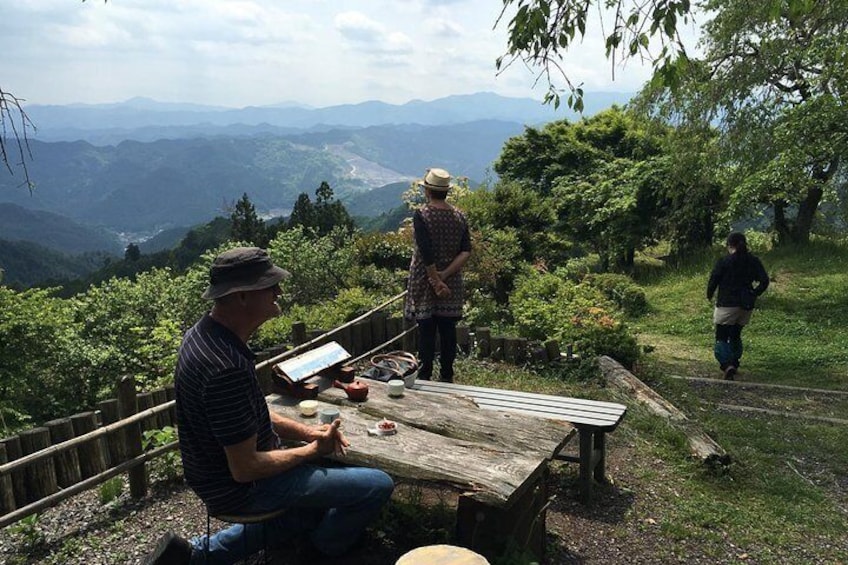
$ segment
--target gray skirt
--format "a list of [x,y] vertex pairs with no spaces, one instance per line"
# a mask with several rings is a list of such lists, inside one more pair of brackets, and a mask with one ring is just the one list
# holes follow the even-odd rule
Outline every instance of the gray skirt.
[[753,310],[747,310],[740,307],[715,307],[714,311],[713,320],[714,324],[719,325],[747,325],[750,321]]

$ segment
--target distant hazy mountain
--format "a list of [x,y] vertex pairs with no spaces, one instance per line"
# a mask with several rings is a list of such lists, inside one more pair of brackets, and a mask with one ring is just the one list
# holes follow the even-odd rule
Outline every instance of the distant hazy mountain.
[[[534,99],[504,97],[489,92],[466,95],[456,95],[427,102],[416,100],[400,105],[374,101],[321,108],[281,105],[235,109],[187,104],[161,103],[141,97],[115,104],[57,106],[53,105],[32,105],[25,108],[30,118],[37,127],[36,139],[53,141],[86,139],[93,142],[108,136],[109,129],[130,139],[150,140],[150,131],[156,128],[168,128],[166,137],[186,137],[201,128],[214,136],[216,127],[255,126],[307,129],[316,127],[339,126],[361,127],[396,124],[446,125],[481,120],[497,120],[532,125],[559,119],[576,119],[577,114],[563,107],[557,110]],[[632,97],[632,93],[586,92],[584,115],[591,115],[614,104],[624,104]],[[136,137],[134,130],[145,130],[144,137]],[[179,128],[189,127],[182,136]]]
[[103,231],[82,225],[62,215],[36,210],[30,210],[14,204],[0,203],[0,239],[9,241],[22,240],[34,242],[43,247],[69,254],[78,254],[97,251],[104,251],[115,254],[123,253],[123,246],[116,236]]
[[104,254],[95,253],[73,256],[45,247],[29,241],[9,241],[0,239],[0,268],[4,269],[3,285],[26,287],[49,280],[55,281],[82,277],[101,267],[106,259]]
[[505,140],[522,132],[522,125],[493,120],[445,126],[379,126],[277,137],[215,138],[164,140],[148,143],[125,141],[115,146],[98,147],[82,141],[49,143],[30,141],[33,158],[28,170],[36,185],[32,194],[18,186],[19,180],[0,171],[0,200],[30,209],[49,211],[88,225],[105,227],[115,232],[152,233],[172,227],[195,225],[223,213],[246,192],[260,213],[275,216],[288,214],[300,192],[312,196],[323,180],[329,183],[338,198],[346,202],[355,195],[394,182],[407,182],[422,175],[427,167],[438,166],[480,182],[499,154]]

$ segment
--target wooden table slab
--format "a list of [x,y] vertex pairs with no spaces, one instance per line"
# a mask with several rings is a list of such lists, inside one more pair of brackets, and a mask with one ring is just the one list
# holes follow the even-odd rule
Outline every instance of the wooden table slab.
[[[509,508],[545,469],[549,461],[576,432],[569,423],[548,420],[520,414],[479,409],[470,399],[450,395],[408,390],[399,398],[388,398],[385,383],[367,381],[370,388],[368,399],[362,403],[350,402],[342,390],[330,387],[328,381],[322,378],[317,381],[321,389],[318,398],[320,409],[331,404],[339,408],[344,433],[352,443],[347,455],[339,460],[352,464],[380,468],[393,476],[436,483],[460,490],[463,495],[485,504],[502,508]],[[306,418],[299,415],[296,399],[271,394],[268,398],[269,407],[276,412],[306,423],[317,423],[317,417]],[[398,422],[398,433],[390,436],[372,436],[366,431],[383,418]]]

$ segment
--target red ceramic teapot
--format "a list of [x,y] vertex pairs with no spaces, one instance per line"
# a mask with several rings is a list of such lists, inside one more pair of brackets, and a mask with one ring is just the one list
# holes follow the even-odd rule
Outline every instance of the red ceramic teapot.
[[345,391],[349,399],[356,402],[362,402],[367,398],[369,389],[368,385],[362,381],[356,380],[348,384],[343,383],[338,380],[334,380],[334,386]]

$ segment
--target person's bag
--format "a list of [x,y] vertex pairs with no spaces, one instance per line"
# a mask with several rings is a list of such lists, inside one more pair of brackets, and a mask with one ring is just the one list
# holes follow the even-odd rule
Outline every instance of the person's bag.
[[394,379],[401,379],[405,381],[412,380],[413,382],[418,369],[419,363],[413,354],[403,351],[394,351],[386,353],[374,355],[370,360],[371,366],[362,373],[363,377],[384,382]]

